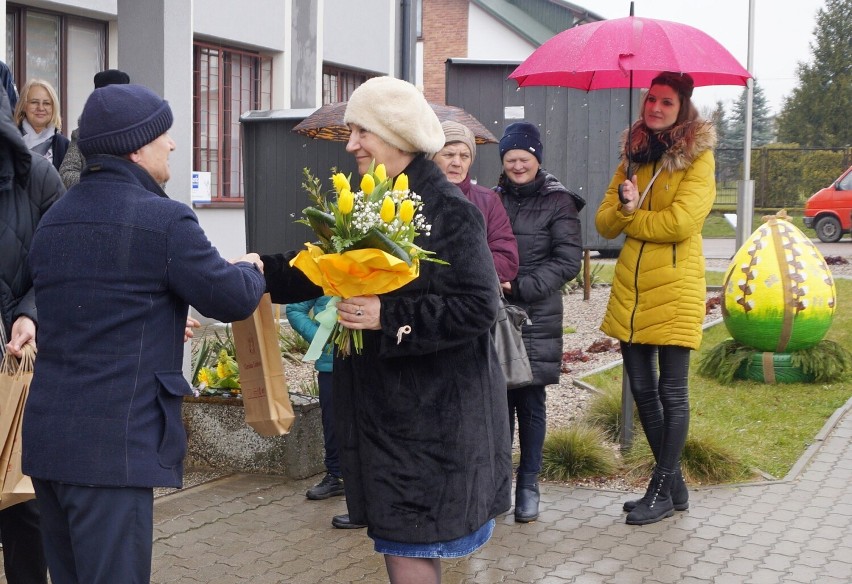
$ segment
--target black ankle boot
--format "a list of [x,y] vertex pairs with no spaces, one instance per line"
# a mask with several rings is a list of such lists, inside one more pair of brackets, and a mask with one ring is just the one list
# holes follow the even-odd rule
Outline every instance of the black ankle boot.
[[[679,470],[676,475],[672,486],[671,495],[674,510],[679,511],[686,511],[689,507],[689,493],[681,472]],[[644,499],[650,495],[650,482],[648,489],[642,498],[625,501],[623,505],[623,510],[629,513]]]
[[517,477],[515,499],[515,507],[514,514],[516,522],[523,523],[533,522],[538,518],[539,512],[540,493],[536,473],[519,473]]
[[670,492],[675,478],[675,473],[667,473],[660,470],[655,470],[650,482],[648,492],[627,516],[626,523],[632,525],[644,525],[657,522],[674,514],[674,508]]

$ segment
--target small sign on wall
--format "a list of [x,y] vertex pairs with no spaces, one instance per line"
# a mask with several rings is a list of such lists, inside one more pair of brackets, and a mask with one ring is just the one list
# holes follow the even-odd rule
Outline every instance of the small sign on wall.
[[192,171],[191,188],[191,202],[195,204],[211,203],[211,172],[196,171]]
[[525,115],[524,106],[504,106],[504,119],[508,120],[513,119],[524,119]]

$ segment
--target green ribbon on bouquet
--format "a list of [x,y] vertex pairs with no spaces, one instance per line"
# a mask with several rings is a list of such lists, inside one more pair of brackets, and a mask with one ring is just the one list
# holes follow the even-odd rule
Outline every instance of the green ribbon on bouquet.
[[342,299],[337,296],[332,296],[324,309],[313,317],[320,324],[307,351],[302,360],[306,362],[311,361],[316,361],[321,355],[326,345],[337,322],[337,310],[336,305]]

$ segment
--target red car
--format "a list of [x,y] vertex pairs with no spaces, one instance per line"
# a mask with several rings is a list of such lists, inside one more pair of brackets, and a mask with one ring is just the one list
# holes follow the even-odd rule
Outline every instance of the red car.
[[852,228],[852,165],[840,177],[829,186],[818,191],[807,200],[805,207],[803,221],[806,227],[815,229],[817,237],[823,242],[832,243],[840,240],[844,233],[849,233]]

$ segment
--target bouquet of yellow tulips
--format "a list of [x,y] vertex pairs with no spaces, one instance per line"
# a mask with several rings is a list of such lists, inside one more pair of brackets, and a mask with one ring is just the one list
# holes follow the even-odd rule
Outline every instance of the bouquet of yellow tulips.
[[422,205],[420,197],[408,189],[408,177],[401,173],[393,184],[383,164],[373,164],[360,181],[360,190],[353,193],[349,176],[334,171],[332,178],[333,191],[324,193],[320,181],[306,169],[304,186],[314,204],[303,210],[304,217],[296,221],[311,227],[319,241],[308,244],[291,262],[314,283],[323,288],[325,294],[333,297],[325,311],[315,317],[321,325],[304,360],[316,359],[330,336],[342,355],[349,355],[353,346],[357,354],[363,347],[361,331],[346,329],[337,323],[336,302],[341,298],[370,294],[380,294],[396,290],[419,276],[419,261],[426,260],[443,263],[413,241],[421,233],[428,235],[431,227],[419,211]]

